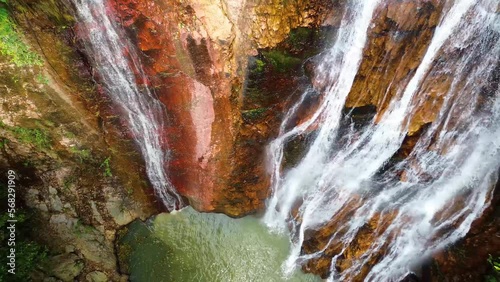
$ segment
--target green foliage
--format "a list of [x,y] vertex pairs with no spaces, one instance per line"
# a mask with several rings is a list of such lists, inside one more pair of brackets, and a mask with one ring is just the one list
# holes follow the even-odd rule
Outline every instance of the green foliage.
[[244,94],[244,98],[246,102],[256,106],[257,107],[261,105],[268,105],[271,98],[272,99],[273,98],[271,94],[267,93],[262,89],[261,89],[257,86],[250,85],[250,82],[249,85],[245,90]]
[[23,166],[28,168],[29,167],[35,167],[35,162],[34,164],[33,160],[27,159],[22,163]]
[[70,151],[77,156],[79,162],[82,163],[86,161],[88,161],[92,159],[91,151],[87,149],[79,149],[71,146]]
[[22,142],[36,145],[39,149],[48,148],[50,148],[51,142],[50,138],[47,133],[39,129],[31,129],[19,127],[13,127],[12,131],[17,137]]
[[41,74],[38,74],[36,77],[36,81],[39,83],[47,85],[49,81],[48,78]]
[[259,59],[258,59],[255,61],[255,65],[254,72],[260,73],[263,72],[266,64],[265,62]]
[[95,229],[95,228],[89,225],[85,225],[80,219],[78,219],[75,224],[74,229],[75,234],[79,237],[83,237],[84,235],[92,233]]
[[311,39],[311,35],[313,34],[314,30],[310,28],[302,27],[300,27],[296,29],[291,31],[287,40],[288,43],[294,48],[303,48]]
[[0,149],[4,148],[7,143],[8,145],[9,140],[4,138],[5,139],[1,139],[0,142]]
[[497,278],[496,277],[491,275],[487,275],[485,278],[485,282],[498,282]]
[[76,138],[76,134],[72,133],[74,132],[67,131],[63,134],[64,136],[65,137],[71,139],[72,139]]
[[488,264],[490,265],[492,270],[489,275],[486,276],[485,279],[486,282],[499,282],[500,280],[500,257],[497,257],[495,258],[490,254],[487,260]]
[[76,176],[72,175],[69,176],[64,179],[63,184],[64,188],[68,190],[69,189],[70,189],[72,184],[74,184],[77,180]]
[[111,177],[112,175],[110,164],[110,157],[108,157],[101,163],[100,168],[103,168],[104,172],[104,176],[107,177]]
[[500,274],[500,257],[494,258],[490,255],[489,256],[487,260],[488,262],[493,268],[497,274]]
[[267,108],[259,108],[255,109],[243,111],[242,112],[242,116],[245,121],[249,122],[257,120],[263,117],[265,113],[267,110]]
[[[8,234],[7,225],[8,213],[3,213],[0,217],[0,252],[3,256],[0,256],[0,281],[31,281],[30,276],[33,271],[40,265],[41,265],[47,256],[47,251],[46,247],[38,244],[28,238],[29,232],[34,228],[33,224],[32,215],[29,211],[17,205],[16,214],[16,239],[15,243],[16,263],[15,275],[10,274],[6,271],[9,269],[7,265],[8,259],[6,256],[10,253],[10,249],[14,246],[8,246]],[[7,196],[7,188],[3,185],[0,184],[0,203],[4,211],[6,210]]]
[[270,62],[277,71],[282,72],[286,72],[296,67],[301,63],[301,59],[294,57],[289,55],[285,52],[277,50],[270,50],[272,51],[264,52],[262,53],[266,59],[266,60]]
[[[43,65],[43,61],[39,55],[31,51],[27,45],[23,42],[16,28],[14,23],[12,22],[6,9],[0,7],[0,54],[6,55],[10,58],[12,62],[18,66],[32,66],[36,65],[39,66]],[[5,1],[2,2],[6,3]]]

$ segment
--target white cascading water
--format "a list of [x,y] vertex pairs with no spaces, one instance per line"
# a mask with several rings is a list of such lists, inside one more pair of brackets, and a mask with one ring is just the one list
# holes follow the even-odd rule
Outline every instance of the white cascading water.
[[128,60],[146,82],[139,59],[124,33],[108,16],[105,0],[74,0],[79,26],[88,34],[88,38],[85,42],[85,49],[92,64],[99,74],[100,82],[104,85],[109,96],[112,100],[122,111],[135,140],[139,147],[145,161],[147,174],[156,194],[168,210],[174,210],[182,205],[182,200],[167,177],[164,165],[167,161],[168,153],[162,146],[161,134],[164,124],[163,118],[164,108],[147,87],[139,87],[134,73]]
[[[316,79],[326,83],[321,104],[310,119],[288,130],[301,101],[290,110],[282,124],[279,137],[269,144],[269,155],[272,178],[272,191],[263,220],[271,229],[279,232],[288,230],[291,224],[292,249],[289,258],[283,265],[286,274],[310,259],[320,256],[322,251],[312,254],[301,254],[307,231],[316,230],[351,208],[353,215],[348,218],[342,217],[341,228],[333,234],[328,244],[341,244],[343,250],[332,259],[330,281],[348,281],[361,272],[363,266],[376,261],[366,276],[366,281],[396,281],[411,272],[412,268],[434,252],[447,246],[465,235],[473,222],[489,204],[500,166],[500,89],[488,85],[499,81],[488,81],[500,59],[500,15],[495,12],[500,4],[500,0],[465,0],[447,1],[438,26],[419,66],[408,84],[393,97],[388,108],[376,123],[374,119],[363,131],[348,129],[345,143],[337,144],[342,111],[360,64],[369,26],[378,0],[353,0],[348,3],[334,46],[323,55]],[[428,79],[430,73],[451,75],[452,81],[436,119],[422,135],[410,155],[391,169],[377,175],[399,148],[408,132],[409,122],[428,94],[422,91],[424,83],[432,85]],[[351,263],[348,269],[338,273],[335,266],[348,246],[354,242],[361,228],[369,221],[378,222],[371,244],[361,256]],[[284,147],[291,139],[309,132],[314,124],[319,126],[302,160],[291,169],[282,171]],[[405,179],[401,180],[400,171],[404,171]],[[299,203],[297,215],[292,214]],[[485,89],[493,89],[486,96]],[[382,251],[384,257],[376,259]]]

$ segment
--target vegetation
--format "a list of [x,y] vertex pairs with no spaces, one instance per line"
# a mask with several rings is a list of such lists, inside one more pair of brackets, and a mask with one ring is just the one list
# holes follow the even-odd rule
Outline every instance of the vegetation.
[[489,275],[486,276],[486,282],[499,282],[500,280],[500,257],[493,258],[495,257],[492,256],[490,254],[487,260],[488,264],[490,265],[492,270]]
[[242,116],[245,121],[249,122],[254,121],[263,117],[265,112],[267,111],[267,108],[256,108],[258,109],[247,110],[242,112]]
[[313,35],[319,31],[308,28],[304,27],[300,27],[291,31],[288,38],[287,39],[287,43],[291,45],[292,48],[297,49],[304,49],[306,45],[310,43]]
[[48,78],[41,74],[38,74],[36,77],[36,81],[39,83],[47,85],[49,81]]
[[79,237],[83,237],[84,235],[92,233],[95,229],[93,226],[87,225],[83,223],[80,219],[78,219],[75,224],[74,229],[75,234]]
[[[0,54],[8,56],[10,58],[11,62],[18,66],[41,66],[43,62],[40,56],[29,49],[29,48],[22,40],[20,35],[10,17],[8,11],[4,8],[0,6]],[[6,3],[6,1],[4,0],[1,2]]]
[[111,177],[112,175],[110,164],[110,157],[108,157],[101,163],[100,168],[103,168],[104,172],[104,176],[107,177]]
[[50,148],[51,142],[49,135],[45,132],[39,129],[32,129],[20,127],[15,127],[11,129],[13,130],[12,131],[21,142],[32,144],[36,146],[40,149],[44,149]]
[[80,163],[91,160],[92,157],[91,152],[89,149],[79,149],[75,147],[71,147],[70,150],[77,158]]
[[260,73],[264,71],[266,65],[265,62],[259,59],[258,58],[255,62],[255,65],[254,72]]
[[498,274],[500,274],[500,257],[494,258],[490,255],[489,254],[488,263],[493,267],[494,271]]
[[70,189],[73,184],[77,182],[77,178],[74,174],[70,174],[72,175],[66,177],[63,182],[63,185],[66,190]]
[[[30,211],[19,207],[16,211],[16,243],[15,247],[16,253],[16,263],[15,276],[7,272],[8,268],[7,254],[9,253],[11,246],[8,246],[8,232],[7,228],[8,224],[8,214],[5,213],[0,216],[0,239],[1,243],[0,247],[0,251],[3,254],[0,258],[0,281],[31,281],[30,276],[34,269],[43,263],[47,256],[47,250],[45,246],[40,245],[29,239],[30,230],[32,230],[34,222]],[[7,210],[7,187],[0,183],[0,201],[3,211]]]
[[4,138],[0,140],[0,149],[4,148],[7,143],[8,145],[8,141],[10,140]]
[[286,72],[291,70],[301,64],[302,60],[298,58],[291,56],[285,52],[283,51],[276,50],[273,50],[265,52],[262,53],[267,61],[269,61],[274,68],[279,72]]

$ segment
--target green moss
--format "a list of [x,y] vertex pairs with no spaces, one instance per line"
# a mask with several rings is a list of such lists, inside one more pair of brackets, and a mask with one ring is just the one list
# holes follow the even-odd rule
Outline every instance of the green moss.
[[308,146],[309,142],[309,135],[304,136],[300,135],[292,139],[287,142],[284,148],[284,157],[283,168],[287,169],[292,167],[296,165],[304,156],[307,151]]
[[103,173],[105,177],[111,177],[112,175],[110,164],[110,157],[108,157],[101,163],[100,168],[103,168],[104,172],[105,173]]
[[500,257],[494,257],[490,254],[487,260],[487,261],[491,268],[490,274],[488,274],[485,278],[486,281],[489,282],[496,282],[500,281]]
[[74,183],[76,183],[77,179],[78,178],[74,175],[72,174],[64,178],[63,185],[66,190],[69,190]]
[[11,129],[12,131],[20,141],[25,143],[32,144],[36,146],[40,149],[44,149],[50,148],[51,144],[51,141],[49,135],[45,132],[39,129],[32,129],[20,127],[15,127]]
[[10,58],[11,62],[19,66],[39,66],[43,65],[43,61],[39,55],[31,51],[27,45],[23,42],[17,30],[15,24],[11,20],[8,11],[4,8],[0,7],[0,54],[5,55]]
[[299,49],[303,48],[311,41],[311,37],[315,31],[313,29],[304,27],[300,27],[291,31],[287,40],[287,44],[288,42],[290,44],[292,48]]
[[9,140],[4,138],[5,139],[1,139],[0,142],[0,149],[2,149],[8,144]]
[[36,81],[39,83],[47,85],[49,81],[48,78],[41,74],[38,74],[36,77]]
[[[269,101],[270,97],[270,95],[265,95],[267,94],[256,86],[254,87],[248,87],[245,89],[244,96],[246,102],[257,107],[262,105],[266,105]],[[254,106],[249,106],[252,107]]]
[[500,257],[492,258],[494,257],[490,254],[487,260],[488,262],[498,275],[499,273],[500,275]]
[[270,62],[273,67],[279,72],[286,72],[291,70],[301,64],[301,59],[292,56],[283,51],[276,50],[273,50],[265,52],[262,53],[267,61]]
[[34,167],[34,163],[33,160],[27,159],[22,163],[23,166],[27,168],[32,167]]
[[242,116],[245,121],[248,122],[254,121],[259,119],[262,118],[267,110],[267,108],[259,108],[255,109],[242,111]]
[[63,136],[67,138],[72,139],[76,138],[76,134],[72,132],[68,131],[67,131],[65,132],[64,132]]
[[259,59],[258,58],[255,62],[255,68],[253,70],[254,72],[261,73],[264,71],[266,64],[265,62]]
[[74,232],[77,236],[78,237],[84,237],[84,235],[90,234],[94,232],[95,228],[92,226],[84,224],[79,218],[76,222],[76,223],[74,226]]
[[73,147],[71,147],[70,150],[77,158],[80,163],[84,163],[86,161],[90,161],[92,158],[91,151],[87,149],[81,149]]

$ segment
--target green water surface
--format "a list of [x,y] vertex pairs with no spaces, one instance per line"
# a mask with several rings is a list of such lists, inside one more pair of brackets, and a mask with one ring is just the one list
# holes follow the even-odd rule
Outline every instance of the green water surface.
[[181,211],[170,214],[161,214],[146,223],[137,221],[131,224],[128,232],[120,241],[121,249],[128,249],[129,254],[128,261],[131,281],[163,281],[174,282],[178,281],[227,282],[233,281],[238,282],[252,281],[259,282],[288,281],[321,281],[318,277],[298,271],[287,280],[282,277],[281,266],[289,252],[289,242],[286,237],[272,234],[254,217],[235,219],[219,214],[198,213],[191,208],[186,208]]

